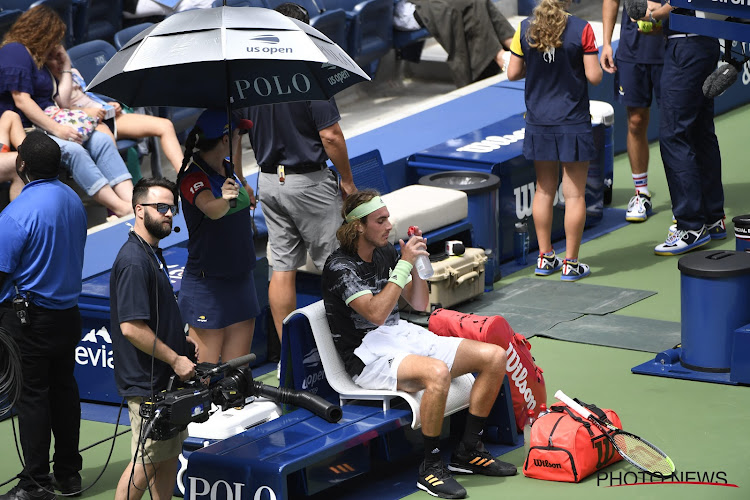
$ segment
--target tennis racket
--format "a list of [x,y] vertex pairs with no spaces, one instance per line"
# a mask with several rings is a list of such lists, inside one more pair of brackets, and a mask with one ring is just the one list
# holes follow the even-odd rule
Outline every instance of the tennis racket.
[[620,455],[631,464],[643,471],[663,477],[671,477],[675,471],[675,467],[671,459],[657,447],[637,435],[621,430],[609,422],[600,419],[590,411],[559,390],[554,394],[556,398],[567,405],[580,415],[594,423],[609,439]]

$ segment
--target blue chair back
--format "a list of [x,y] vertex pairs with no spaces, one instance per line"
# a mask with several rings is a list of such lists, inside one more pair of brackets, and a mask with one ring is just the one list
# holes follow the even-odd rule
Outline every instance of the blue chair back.
[[146,22],[128,27],[121,30],[114,34],[114,45],[117,50],[119,50],[129,41],[144,30],[148,28],[155,23]]
[[376,149],[358,156],[350,159],[350,164],[354,182],[358,189],[376,189],[380,194],[385,194],[391,191],[386,179],[383,162],[379,150]]
[[[266,0],[226,0],[226,6],[237,7],[254,7],[267,8]],[[224,5],[224,0],[214,0],[212,7],[220,7]]]
[[17,9],[13,9],[11,10],[4,10],[0,11],[0,41],[2,38],[16,20],[24,11]]
[[112,57],[116,53],[116,49],[112,45],[105,41],[101,40],[93,40],[71,47],[68,51],[72,65],[79,71],[86,82],[91,82],[96,75],[101,69]]
[[89,0],[89,5],[87,11],[87,32],[85,38],[86,41],[99,39],[112,43],[115,33],[121,29],[123,20],[122,15],[123,10],[122,5],[122,0]]
[[73,29],[73,5],[72,0],[37,0],[30,5],[29,8],[35,7],[39,5],[44,5],[56,11],[67,27],[64,43],[67,48],[74,44]]

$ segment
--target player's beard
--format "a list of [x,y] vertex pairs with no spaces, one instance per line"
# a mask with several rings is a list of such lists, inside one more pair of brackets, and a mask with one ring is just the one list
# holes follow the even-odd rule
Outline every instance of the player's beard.
[[166,219],[161,222],[151,217],[150,212],[146,211],[144,213],[144,226],[149,233],[155,238],[160,240],[170,235],[172,231],[172,219]]

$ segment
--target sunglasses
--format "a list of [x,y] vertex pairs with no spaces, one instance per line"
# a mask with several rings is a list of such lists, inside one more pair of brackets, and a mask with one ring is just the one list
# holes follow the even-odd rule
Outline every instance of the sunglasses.
[[155,207],[160,214],[165,215],[169,211],[171,211],[172,215],[176,215],[178,212],[178,207],[177,205],[162,203],[142,203],[139,205],[146,206],[151,206]]

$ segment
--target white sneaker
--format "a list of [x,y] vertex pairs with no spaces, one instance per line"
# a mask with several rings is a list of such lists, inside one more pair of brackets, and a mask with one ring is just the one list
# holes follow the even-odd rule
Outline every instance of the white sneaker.
[[652,207],[651,196],[640,192],[636,192],[629,202],[626,214],[626,220],[630,222],[642,222],[647,220],[648,216],[652,214]]
[[654,250],[655,254],[667,256],[672,255],[679,255],[700,247],[708,243],[711,239],[705,227],[695,231],[687,230],[680,230],[675,226],[671,226],[665,243],[656,246]]

